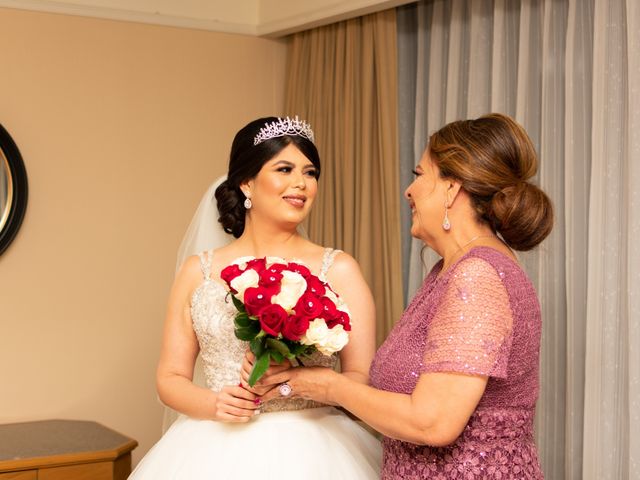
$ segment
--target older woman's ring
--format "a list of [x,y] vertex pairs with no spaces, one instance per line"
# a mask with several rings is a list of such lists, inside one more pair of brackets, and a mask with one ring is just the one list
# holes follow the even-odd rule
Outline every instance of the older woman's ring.
[[279,392],[282,397],[287,397],[291,395],[293,390],[292,389],[292,388],[287,382],[283,383],[279,386]]

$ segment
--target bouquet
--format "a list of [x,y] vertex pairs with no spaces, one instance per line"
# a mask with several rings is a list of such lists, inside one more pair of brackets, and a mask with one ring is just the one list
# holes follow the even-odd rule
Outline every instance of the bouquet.
[[255,258],[251,257],[241,257],[222,270],[221,277],[227,285],[234,304],[238,311],[234,319],[235,335],[241,340],[248,341],[256,360],[248,381],[252,387],[268,368],[271,360],[281,364],[285,359],[299,359],[312,353],[316,350],[327,356],[339,351],[348,343],[348,333],[351,329],[349,312],[345,304],[326,282],[322,281],[300,262],[290,262],[278,257]]

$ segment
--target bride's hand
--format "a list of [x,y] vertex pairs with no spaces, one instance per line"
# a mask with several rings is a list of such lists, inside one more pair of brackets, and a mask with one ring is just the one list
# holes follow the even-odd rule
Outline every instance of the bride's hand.
[[258,414],[261,403],[257,396],[238,385],[234,386],[228,385],[222,388],[222,390],[217,393],[214,408],[214,415],[213,419],[218,421],[240,423],[248,422],[254,415]]
[[300,397],[313,400],[327,404],[334,404],[329,396],[329,387],[336,379],[340,378],[340,374],[329,368],[325,367],[297,367],[276,374],[266,375],[260,380],[262,384],[269,387],[270,391],[261,397],[262,402],[266,402],[275,398],[282,398],[280,386],[285,383],[289,385],[290,389],[290,394],[286,397]]
[[241,382],[243,387],[247,390],[261,397],[274,388],[274,385],[264,385],[262,379],[268,376],[277,374],[290,369],[291,369],[292,365],[287,359],[281,364],[271,361],[270,365],[262,378],[252,387],[249,386],[248,381],[251,372],[256,359],[254,355],[251,351],[247,351],[245,355],[241,369]]

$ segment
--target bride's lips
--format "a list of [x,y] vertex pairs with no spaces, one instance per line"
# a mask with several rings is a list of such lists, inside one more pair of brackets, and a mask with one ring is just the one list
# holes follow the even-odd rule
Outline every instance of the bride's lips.
[[288,195],[283,197],[283,199],[292,205],[299,208],[303,207],[306,201],[306,197],[302,195]]

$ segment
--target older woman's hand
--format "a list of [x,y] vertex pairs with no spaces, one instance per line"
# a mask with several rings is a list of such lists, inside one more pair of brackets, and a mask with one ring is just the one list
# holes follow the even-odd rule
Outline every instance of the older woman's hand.
[[268,376],[277,374],[290,369],[291,369],[292,365],[287,359],[281,364],[272,361],[264,376],[252,387],[247,383],[254,364],[256,360],[255,356],[249,349],[245,355],[241,369],[241,385],[247,390],[261,397],[274,388],[275,385],[271,384],[269,385],[265,384],[263,380]]
[[264,376],[261,380],[261,384],[270,388],[270,390],[260,398],[263,402],[282,397],[282,392],[280,388],[283,384],[287,384],[290,388],[290,392],[286,397],[300,397],[317,401],[322,403],[329,404],[333,403],[329,395],[330,385],[340,377],[340,374],[329,368],[325,367],[296,367],[277,373],[271,373]]

